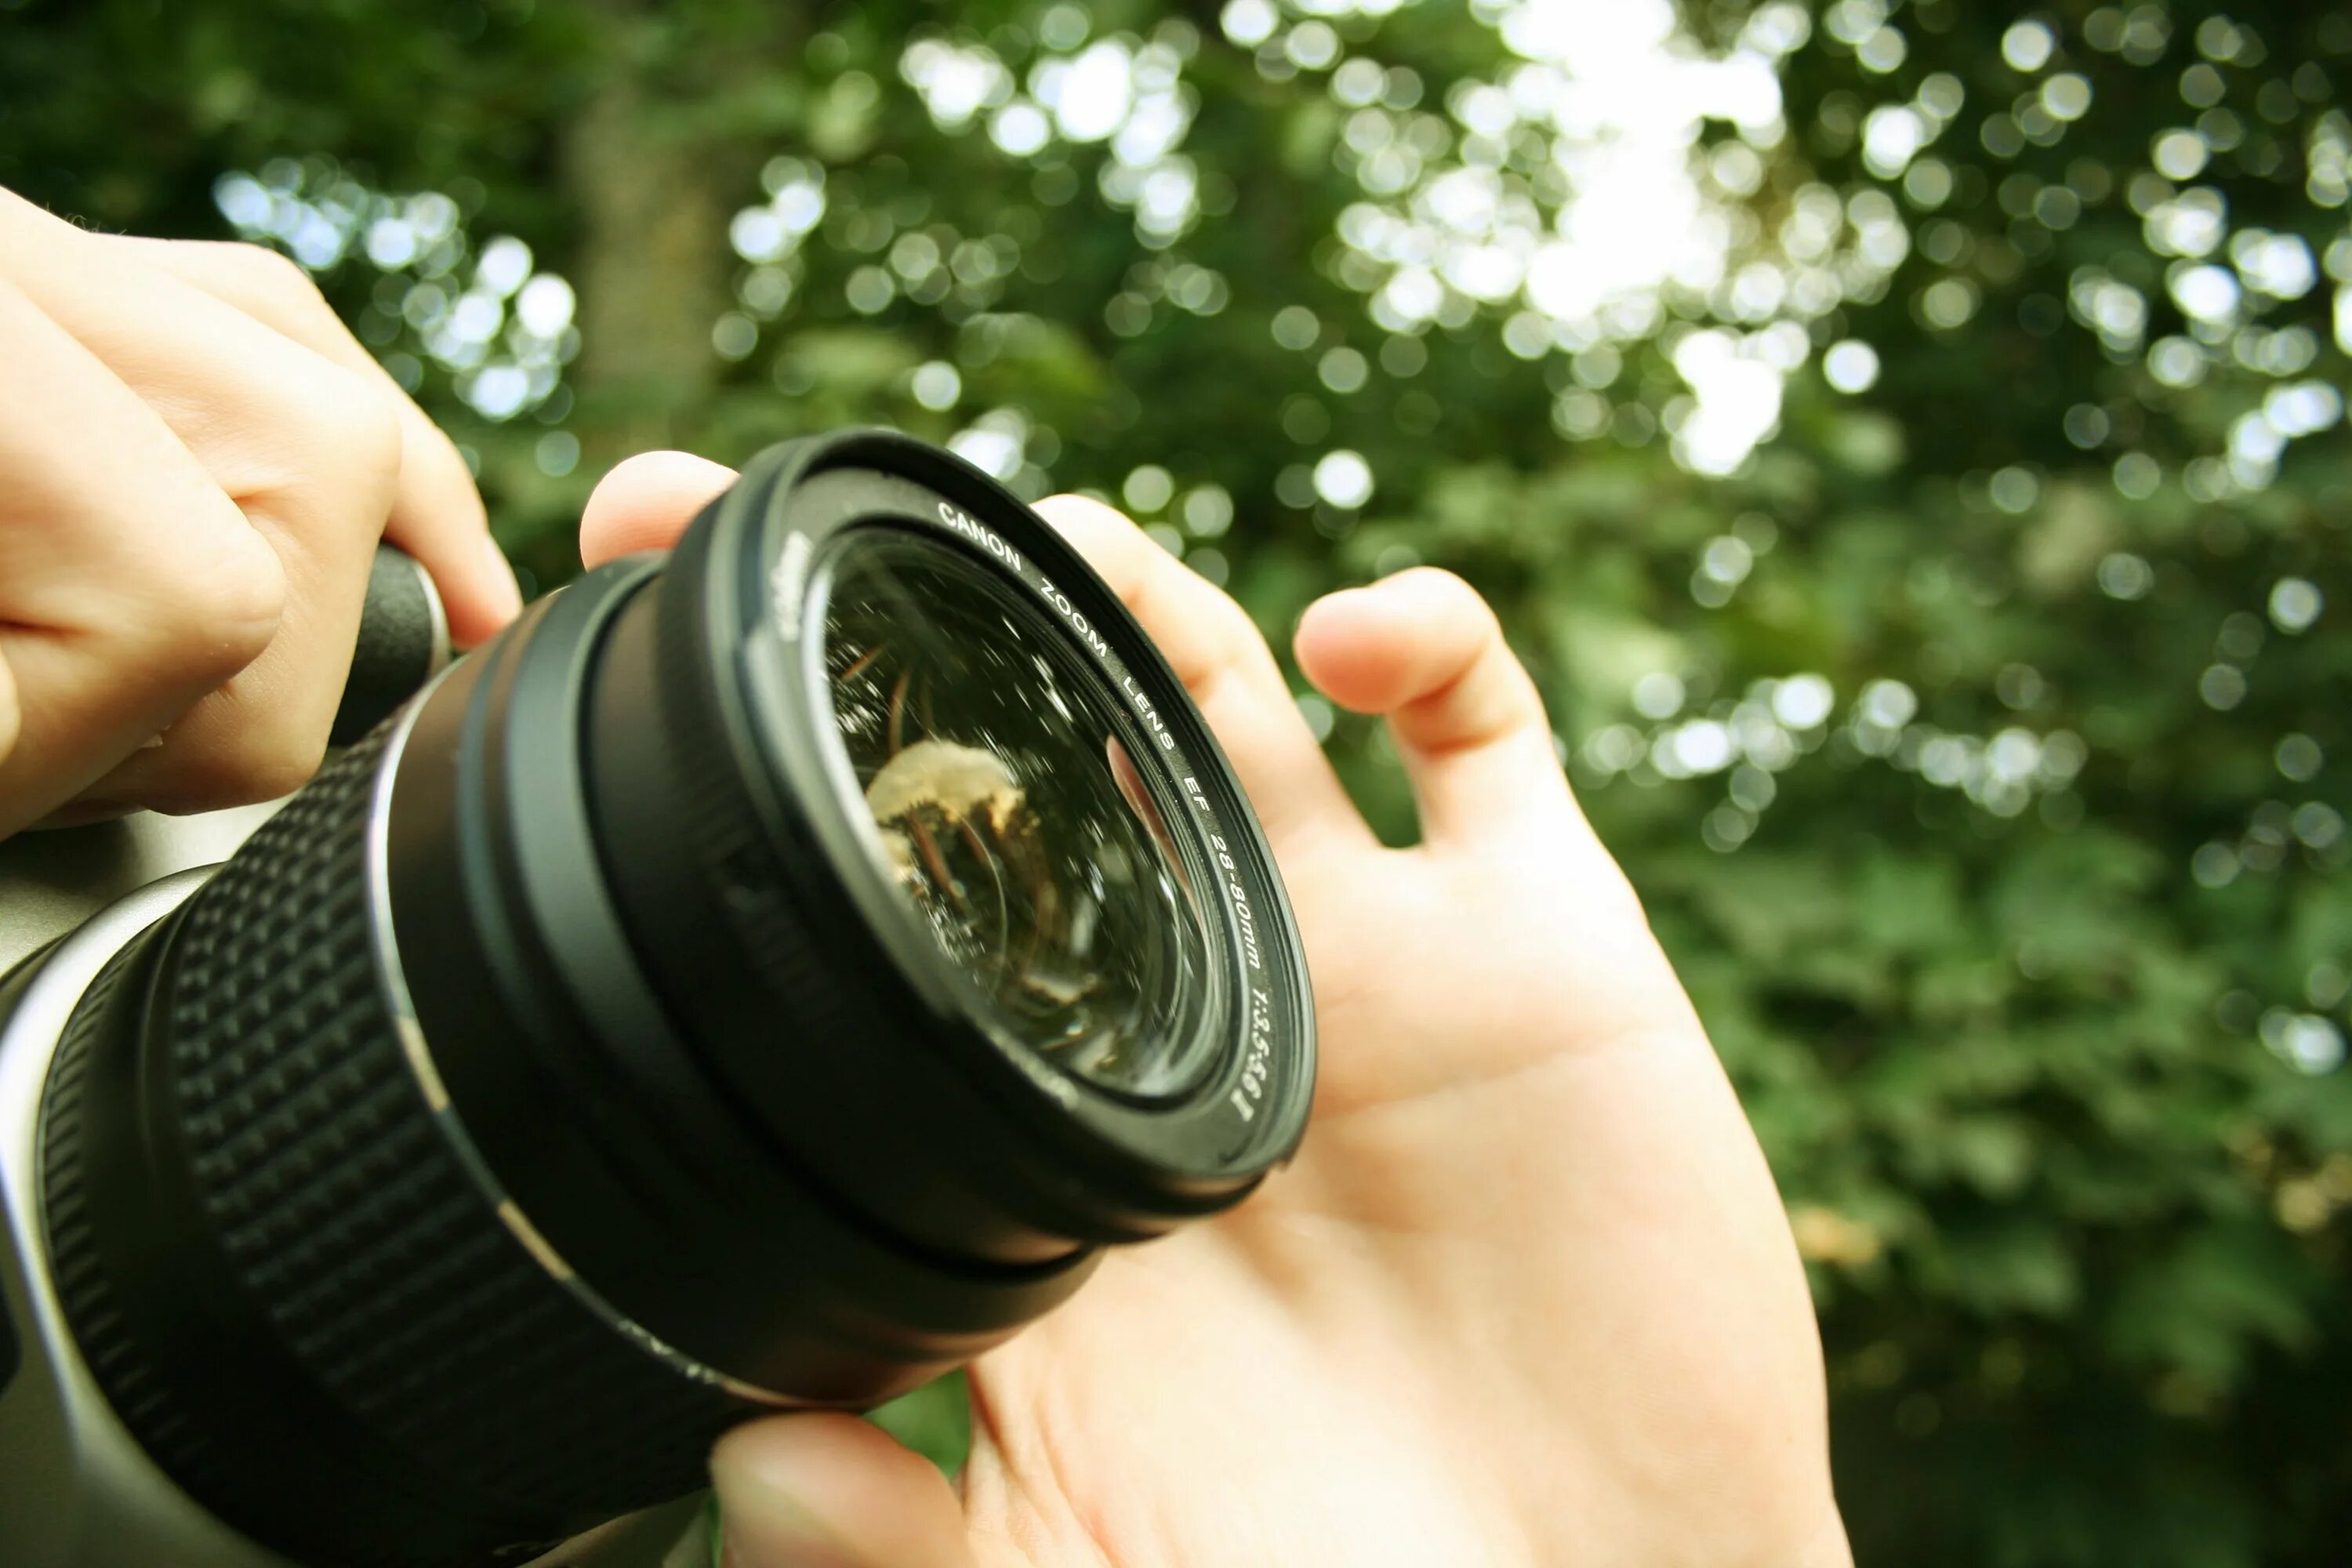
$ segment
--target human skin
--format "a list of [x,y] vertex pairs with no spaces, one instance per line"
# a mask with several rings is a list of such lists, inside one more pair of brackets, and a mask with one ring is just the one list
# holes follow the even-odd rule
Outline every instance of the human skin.
[[[1569,792],[1538,694],[1478,595],[1449,574],[1416,569],[1316,603],[1296,632],[1298,667],[1330,700],[1388,721],[1420,804],[1421,843],[1382,847],[1330,772],[1260,634],[1235,604],[1103,505],[1067,496],[1040,507],[1123,597],[1183,679],[1236,767],[1265,825],[1300,923],[1317,997],[1322,1067],[1309,1131],[1297,1159],[1229,1215],[1109,1257],[1076,1300],[971,1368],[973,1449],[956,1484],[867,1423],[824,1413],[769,1418],[731,1433],[713,1455],[730,1568],[1227,1568],[1258,1564],[1475,1568],[1846,1568],[1852,1560],[1829,1484],[1822,1357],[1804,1277],[1769,1171],[1706,1037],[1627,882]],[[648,454],[607,476],[583,523],[587,561],[668,543],[730,474],[682,454]]]
[[[1242,1563],[1837,1568],[1851,1562],[1828,1483],[1821,1354],[1801,1273],[1769,1173],[1707,1040],[1626,882],[1570,796],[1536,691],[1475,593],[1444,573],[1412,571],[1316,604],[1297,631],[1299,667],[1331,700],[1388,720],[1421,803],[1422,843],[1381,847],[1332,776],[1260,635],[1236,605],[1104,506],[1064,497],[1043,507],[1129,604],[1194,694],[1265,820],[1304,934],[1318,999],[1323,1071],[1301,1155],[1233,1214],[1108,1258],[1076,1300],[973,1366],[974,1448],[958,1486],[869,1425],[832,1414],[775,1417],[732,1433],[712,1457],[736,1568],[1234,1568]],[[89,234],[0,193],[0,833],[139,809],[198,810],[285,794],[316,768],[341,689],[376,540],[401,542],[433,572],[461,643],[490,636],[520,604],[459,454],[356,345],[297,268],[265,249]],[[730,474],[682,454],[650,454],[607,476],[583,521],[587,560],[669,543]]]
[[293,262],[256,246],[154,240],[88,233],[0,189],[0,837],[33,824],[59,825],[145,808],[189,812],[270,798],[292,789],[318,767],[345,679],[373,551],[380,537],[405,546],[434,575],[461,644],[486,638],[520,607],[512,574],[489,541],[480,499],[459,453],[360,347]]

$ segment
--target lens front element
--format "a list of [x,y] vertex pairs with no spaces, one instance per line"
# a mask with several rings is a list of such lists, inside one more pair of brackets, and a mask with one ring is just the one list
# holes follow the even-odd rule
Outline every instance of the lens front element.
[[1096,1087],[1141,1098],[1181,1093],[1211,1065],[1220,984],[1195,899],[1196,878],[1169,833],[1161,802],[1173,797],[1149,768],[1145,740],[1111,696],[1103,677],[1023,587],[953,544],[877,525],[845,535],[824,586],[823,665],[839,750],[874,829],[873,847],[912,918],[979,992],[982,1024]]

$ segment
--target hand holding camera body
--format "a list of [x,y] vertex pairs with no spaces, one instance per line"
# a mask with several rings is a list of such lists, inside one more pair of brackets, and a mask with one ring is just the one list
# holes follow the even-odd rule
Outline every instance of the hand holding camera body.
[[1074,1292],[1099,1252],[1228,1208],[1297,1146],[1313,1088],[1313,1012],[1297,931],[1262,833],[1205,723],[1114,594],[1026,507],[958,460],[904,437],[869,431],[786,444],[757,458],[669,554],[615,561],[547,599],[333,761],[222,866],[145,885],[21,963],[0,988],[0,1560],[31,1568],[195,1563],[415,1568],[592,1560],[582,1532],[695,1490],[712,1438],[765,1410],[871,1405],[974,1356]]

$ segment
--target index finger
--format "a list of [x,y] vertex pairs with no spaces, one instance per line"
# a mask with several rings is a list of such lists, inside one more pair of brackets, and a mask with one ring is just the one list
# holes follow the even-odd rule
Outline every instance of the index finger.
[[738,477],[734,469],[683,452],[653,450],[617,463],[595,487],[582,514],[581,548],[583,563],[592,568],[623,554],[673,546],[700,510],[731,485]]
[[352,335],[308,277],[293,261],[270,249],[247,244],[115,237],[108,242],[134,247],[139,259],[211,295],[331,362],[364,374],[390,398],[400,420],[403,443],[401,468],[384,534],[424,563],[441,592],[455,641],[468,647],[487,639],[520,610],[515,576],[488,533],[486,511],[470,470],[454,444]]
[[79,794],[259,655],[277,633],[287,585],[278,557],[155,412],[14,285],[0,278],[0,338],[9,367],[0,384],[0,837],[46,815]]
[[1079,496],[1058,496],[1039,503],[1037,510],[1068,539],[1139,620],[1197,704],[1238,775],[1276,853],[1305,837],[1327,835],[1366,846],[1373,837],[1306,723],[1261,632],[1236,602],[1184,565],[1125,517],[1103,504]]

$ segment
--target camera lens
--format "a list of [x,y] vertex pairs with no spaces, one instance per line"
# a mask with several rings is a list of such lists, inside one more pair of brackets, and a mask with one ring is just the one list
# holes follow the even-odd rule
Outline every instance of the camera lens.
[[1234,1204],[1297,1144],[1312,1087],[1312,1012],[1295,931],[1261,835],[1198,712],[1114,596],[1028,509],[959,460],[902,437],[869,431],[784,445],[757,458],[668,553],[613,563],[546,600],[307,785],[203,889],[116,957],[61,1039],[42,1108],[43,1196],[57,1292],[98,1385],[167,1476],[225,1521],[290,1557],[336,1568],[447,1568],[515,1561],[597,1521],[692,1489],[713,1436],[763,1408],[876,1404],[980,1352],[1076,1290],[1102,1247],[1148,1237]]
[[1200,1024],[1217,1001],[1223,972],[1213,963],[1192,891],[1198,872],[1169,834],[1168,813],[1181,808],[1134,761],[1145,741],[1035,603],[961,551],[905,531],[878,530],[845,541],[814,595],[824,614],[823,670],[847,780],[873,821],[873,849],[915,919],[982,996],[989,1024],[1063,1069],[1107,1089],[1148,1097],[1181,1091],[1207,1068],[1212,1038]]

